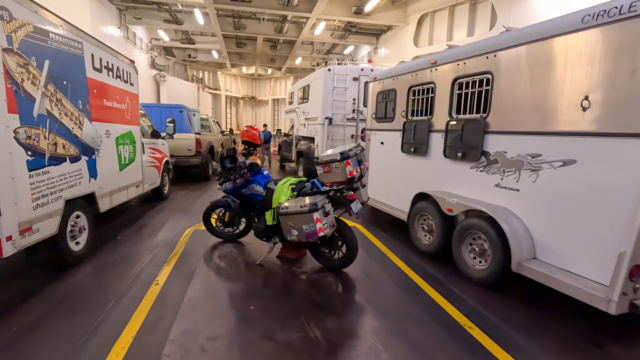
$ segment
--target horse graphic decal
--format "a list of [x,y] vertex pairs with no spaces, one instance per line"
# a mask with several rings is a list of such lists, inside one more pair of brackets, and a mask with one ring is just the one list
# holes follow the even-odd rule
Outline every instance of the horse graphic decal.
[[551,169],[556,170],[576,164],[578,161],[571,159],[565,159],[548,161],[541,158],[542,154],[535,153],[525,154],[519,154],[513,157],[509,157],[506,151],[497,151],[492,153],[487,151],[482,151],[482,160],[470,167],[478,172],[482,172],[488,175],[497,175],[502,179],[513,176],[517,184],[519,182],[523,174],[528,174],[528,178],[532,178],[532,184],[538,180],[540,172],[547,169]]

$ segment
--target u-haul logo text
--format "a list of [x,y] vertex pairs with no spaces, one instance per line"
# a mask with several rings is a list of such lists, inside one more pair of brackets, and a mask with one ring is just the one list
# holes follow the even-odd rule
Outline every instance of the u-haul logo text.
[[125,84],[127,84],[133,87],[132,76],[130,72],[120,68],[107,60],[103,61],[102,57],[98,56],[98,60],[96,62],[95,55],[91,52],[91,57],[92,67],[95,72],[99,73],[103,73],[104,70],[108,76]]

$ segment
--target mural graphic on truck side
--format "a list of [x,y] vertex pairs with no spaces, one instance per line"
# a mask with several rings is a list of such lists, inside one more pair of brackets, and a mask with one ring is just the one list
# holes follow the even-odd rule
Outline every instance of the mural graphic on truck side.
[[7,113],[18,115],[20,126],[14,129],[14,139],[29,158],[26,162],[29,172],[70,162],[75,163],[85,159],[90,179],[97,179],[96,158],[102,146],[102,140],[92,123],[89,102],[89,91],[85,67],[83,43],[26,20],[14,18],[10,10],[4,6],[0,6],[0,21],[8,44],[1,51],[7,98]]
[[541,158],[542,154],[535,153],[525,154],[519,154],[513,157],[509,157],[506,151],[497,151],[492,153],[487,151],[482,151],[482,160],[470,167],[478,172],[482,172],[488,175],[493,175],[500,176],[502,181],[505,178],[514,176],[515,182],[519,183],[523,173],[528,175],[532,180],[532,184],[538,180],[540,172],[547,169],[551,169],[556,170],[576,164],[578,162],[573,159],[547,160]]

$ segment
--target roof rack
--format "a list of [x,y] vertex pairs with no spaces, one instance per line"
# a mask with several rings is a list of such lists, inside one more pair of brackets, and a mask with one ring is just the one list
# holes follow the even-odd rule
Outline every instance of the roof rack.
[[352,60],[350,60],[346,59],[338,61],[340,60],[334,58],[334,59],[328,61],[321,65],[316,68],[316,71],[326,67],[341,66],[365,66],[374,68],[379,69],[387,69],[391,67],[387,66],[374,64],[361,64]]

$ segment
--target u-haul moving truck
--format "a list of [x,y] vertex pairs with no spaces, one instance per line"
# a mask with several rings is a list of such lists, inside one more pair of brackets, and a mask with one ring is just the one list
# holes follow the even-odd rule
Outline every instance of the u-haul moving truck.
[[133,62],[30,1],[3,1],[0,5],[0,43],[3,67],[0,90],[3,101],[0,107],[0,257],[5,257],[58,233],[56,246],[66,260],[80,259],[91,246],[93,210],[104,211],[153,189],[160,198],[167,198],[171,171],[167,145],[139,107],[137,73]]

